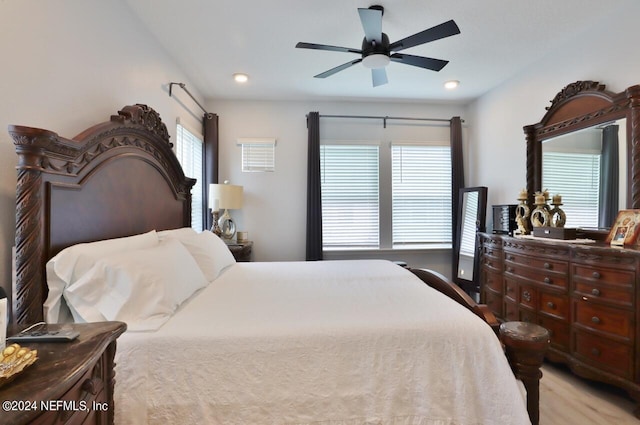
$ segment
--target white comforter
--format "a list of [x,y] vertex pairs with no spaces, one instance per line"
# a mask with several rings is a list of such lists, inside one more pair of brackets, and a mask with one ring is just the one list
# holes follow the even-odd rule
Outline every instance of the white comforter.
[[238,263],[227,269],[220,277],[186,303],[160,330],[150,333],[127,332],[118,340],[115,396],[116,424],[299,424],[351,425],[360,424],[529,424],[524,401],[498,341],[489,326],[461,306],[422,283],[408,271],[386,261],[353,261]]

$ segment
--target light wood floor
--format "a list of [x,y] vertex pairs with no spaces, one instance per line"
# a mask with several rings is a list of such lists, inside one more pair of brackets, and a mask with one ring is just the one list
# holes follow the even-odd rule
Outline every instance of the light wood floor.
[[560,365],[545,363],[542,368],[543,376],[540,382],[540,425],[624,425],[629,424],[640,425],[640,421],[633,414],[635,403],[627,396],[626,392],[608,385],[582,379],[574,375],[567,369]]

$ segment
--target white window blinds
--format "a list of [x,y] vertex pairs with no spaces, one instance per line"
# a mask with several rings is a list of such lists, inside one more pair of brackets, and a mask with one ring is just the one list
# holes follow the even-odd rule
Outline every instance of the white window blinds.
[[242,172],[273,172],[275,169],[275,150],[276,140],[272,138],[244,138],[238,139],[238,143],[236,143],[242,147]]
[[199,231],[203,231],[204,203],[202,182],[203,180],[203,167],[204,147],[203,136],[191,130],[186,129],[178,120],[177,128],[176,147],[175,145],[176,154],[186,176],[197,180],[191,191],[192,198],[191,215],[192,228]]
[[406,144],[393,142],[392,149],[392,231],[394,245],[407,244],[451,243],[452,238],[451,203],[451,151],[448,143],[416,143]]
[[344,247],[355,247],[378,248],[380,243],[379,224],[379,145],[346,144],[324,144],[320,146],[321,164],[323,246],[327,248]]
[[551,196],[557,193],[554,188],[563,187],[563,192],[559,193],[562,197],[563,204],[562,208],[567,216],[566,227],[598,227],[598,216],[600,168],[600,153],[579,153],[543,152],[543,187],[548,190]]

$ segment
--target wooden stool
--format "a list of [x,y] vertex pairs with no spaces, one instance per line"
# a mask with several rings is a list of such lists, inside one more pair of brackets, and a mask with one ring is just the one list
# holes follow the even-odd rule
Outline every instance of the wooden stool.
[[514,321],[501,323],[499,330],[500,339],[505,346],[505,350],[515,376],[523,382],[527,393],[527,408],[532,425],[537,425],[539,421],[539,381],[542,376],[540,369],[550,342],[550,334],[548,330],[535,324]]

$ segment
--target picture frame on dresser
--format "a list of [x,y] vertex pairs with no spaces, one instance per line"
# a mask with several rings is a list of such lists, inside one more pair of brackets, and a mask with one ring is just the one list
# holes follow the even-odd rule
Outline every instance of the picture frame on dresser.
[[640,234],[640,209],[636,210],[620,210],[613,224],[605,241],[615,246],[633,245],[638,242],[638,237]]

